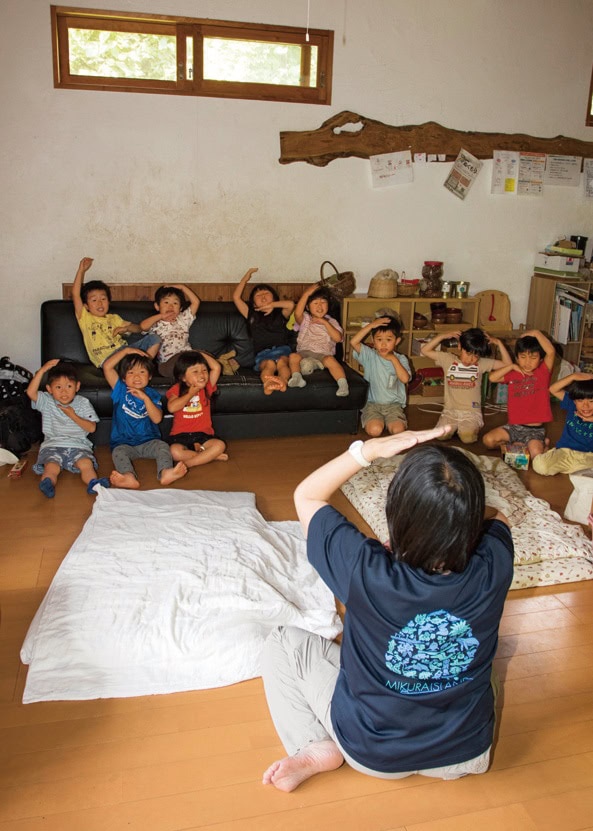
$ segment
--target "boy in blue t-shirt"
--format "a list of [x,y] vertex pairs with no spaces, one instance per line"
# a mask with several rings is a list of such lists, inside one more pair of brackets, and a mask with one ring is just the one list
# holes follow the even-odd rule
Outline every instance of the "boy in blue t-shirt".
[[549,387],[550,393],[561,400],[561,408],[567,411],[564,429],[555,448],[537,456],[533,461],[533,470],[542,475],[568,474],[582,469],[593,468],[593,374],[577,372],[560,379]]
[[153,370],[152,361],[145,353],[132,347],[126,347],[107,358],[103,365],[104,376],[112,389],[113,412],[110,444],[115,468],[110,477],[111,486],[134,489],[140,488],[132,460],[141,458],[155,458],[157,466],[157,475],[161,484],[167,485],[187,474],[187,467],[182,461],[174,465],[169,446],[162,440],[158,426],[163,417],[161,395],[149,385]]

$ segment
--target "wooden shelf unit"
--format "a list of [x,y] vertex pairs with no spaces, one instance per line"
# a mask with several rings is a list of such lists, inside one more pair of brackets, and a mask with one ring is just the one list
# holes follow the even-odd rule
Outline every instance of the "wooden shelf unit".
[[593,363],[593,345],[588,344],[593,337],[593,303],[589,302],[593,285],[591,279],[584,278],[574,279],[563,276],[533,274],[531,283],[526,325],[527,329],[538,329],[554,339],[552,332],[557,293],[563,285],[572,289],[585,300],[585,307],[582,315],[577,339],[561,344],[565,359],[578,366],[583,359]]
[[[398,350],[409,358],[416,369],[425,366],[432,366],[433,362],[418,355],[419,347],[416,352],[414,341],[430,339],[440,332],[451,332],[476,327],[478,323],[479,299],[470,298],[431,298],[421,297],[371,298],[360,295],[353,295],[343,300],[342,311],[342,323],[344,330],[344,359],[355,370],[362,372],[362,368],[352,356],[351,338],[363,327],[351,323],[359,319],[366,323],[375,318],[376,312],[382,309],[390,309],[398,314],[403,323],[402,340]],[[431,324],[431,303],[444,303],[450,308],[462,308],[463,317],[461,323],[436,325]],[[429,324],[421,329],[413,329],[413,321],[415,312],[421,314],[428,318]]]

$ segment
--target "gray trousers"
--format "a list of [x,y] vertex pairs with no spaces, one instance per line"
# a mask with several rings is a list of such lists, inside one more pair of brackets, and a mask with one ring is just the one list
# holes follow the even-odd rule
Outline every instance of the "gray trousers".
[[139,445],[133,446],[122,444],[114,448],[112,452],[112,457],[115,468],[121,474],[133,473],[136,476],[133,464],[133,459],[155,459],[157,467],[157,475],[160,480],[162,470],[173,467],[173,461],[169,446],[163,441],[159,439],[155,439]]
[[340,667],[340,646],[334,642],[313,633],[294,627],[280,627],[271,633],[266,641],[262,656],[262,673],[267,701],[276,730],[288,755],[293,755],[310,743],[332,739],[338,746],[348,764],[361,773],[384,779],[400,779],[416,773],[442,779],[455,779],[468,774],[484,773],[489,766],[490,748],[478,757],[459,764],[398,773],[385,773],[367,768],[351,758],[340,746],[332,727],[330,715],[331,703]]

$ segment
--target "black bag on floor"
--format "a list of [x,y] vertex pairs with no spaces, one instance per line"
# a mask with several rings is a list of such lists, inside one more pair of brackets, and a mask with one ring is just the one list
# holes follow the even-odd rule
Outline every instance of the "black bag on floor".
[[1,357],[0,362],[0,447],[8,450],[16,455],[20,455],[28,451],[34,443],[41,441],[42,437],[40,413],[32,410],[30,401],[26,393],[26,389],[33,376],[31,372],[11,362],[8,357]]

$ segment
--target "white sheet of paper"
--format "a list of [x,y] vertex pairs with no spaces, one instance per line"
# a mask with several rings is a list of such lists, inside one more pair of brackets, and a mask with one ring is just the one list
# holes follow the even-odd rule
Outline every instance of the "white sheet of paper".
[[515,151],[499,150],[493,151],[493,161],[491,190],[491,194],[513,195],[517,193],[517,185],[519,165],[519,153]]
[[547,156],[545,176],[545,183],[549,185],[560,186],[578,186],[580,183],[580,178],[582,157],[563,155],[548,154]]
[[543,195],[544,180],[546,163],[546,153],[526,152],[520,152],[519,166],[518,195],[532,195],[539,196]]
[[584,174],[583,181],[584,195],[586,199],[593,199],[593,159],[584,159]]
[[412,160],[410,150],[377,155],[369,157],[371,168],[372,183],[374,188],[378,188],[413,182],[414,178]]

